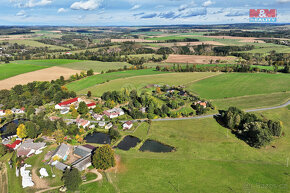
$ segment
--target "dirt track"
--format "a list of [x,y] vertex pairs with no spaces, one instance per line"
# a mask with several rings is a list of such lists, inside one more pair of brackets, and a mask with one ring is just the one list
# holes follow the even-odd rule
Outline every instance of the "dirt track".
[[175,55],[171,54],[173,55],[169,55],[168,59],[165,61],[168,63],[185,63],[202,64],[209,64],[212,59],[214,63],[217,60],[221,60],[221,61],[225,60],[228,61],[235,60],[235,58],[233,57],[229,57],[213,56],[209,56],[191,55]]
[[3,80],[0,81],[0,90],[3,89],[10,89],[16,85],[21,84],[23,85],[34,81],[49,81],[58,79],[60,76],[64,76],[65,79],[69,78],[71,75],[82,72],[78,70],[67,69],[69,68],[55,67],[50,67],[52,68],[48,68],[32,72],[22,74]]

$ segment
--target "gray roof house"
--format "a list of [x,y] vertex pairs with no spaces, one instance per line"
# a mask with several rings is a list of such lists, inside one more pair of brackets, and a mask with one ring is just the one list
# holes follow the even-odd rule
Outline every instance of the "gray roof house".
[[57,157],[62,159],[65,160],[66,160],[69,153],[70,147],[66,144],[62,143],[56,150],[53,156],[51,157],[53,158],[57,156]]
[[90,165],[91,167],[91,153],[89,154],[88,155],[84,157],[79,159],[72,163],[72,167],[76,168],[80,171],[82,171],[89,167]]

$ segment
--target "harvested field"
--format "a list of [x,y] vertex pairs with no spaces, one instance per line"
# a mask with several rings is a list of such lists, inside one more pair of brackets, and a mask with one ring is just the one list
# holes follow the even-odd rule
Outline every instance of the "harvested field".
[[32,38],[31,35],[3,35],[5,36],[0,36],[0,41],[2,41],[7,40],[5,41],[12,40],[16,40],[31,39]]
[[206,37],[220,39],[230,39],[245,40],[254,40],[259,38],[253,37],[245,37],[231,36],[203,36],[201,37]]
[[3,89],[9,89],[16,85],[21,84],[26,84],[30,82],[37,81],[49,81],[57,79],[61,76],[64,76],[65,79],[69,78],[71,75],[82,72],[79,70],[74,70],[66,68],[58,67],[50,67],[52,68],[48,68],[32,72],[22,74],[3,80],[0,81],[0,90]]
[[111,39],[111,42],[146,42],[144,43],[153,42],[158,42],[153,40],[138,39]]
[[203,64],[209,64],[212,59],[215,63],[216,60],[225,61],[233,61],[237,58],[233,57],[229,57],[215,56],[209,56],[191,55],[172,55],[174,54],[170,55],[169,56],[166,61],[168,63],[186,63]]

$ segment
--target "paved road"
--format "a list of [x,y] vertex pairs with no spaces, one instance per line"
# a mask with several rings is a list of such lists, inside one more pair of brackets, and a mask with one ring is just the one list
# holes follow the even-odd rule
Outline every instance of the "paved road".
[[[192,117],[174,118],[154,119],[152,119],[153,122],[168,121],[188,120],[194,119],[211,118],[220,114],[213,114],[209,115],[205,115]],[[284,104],[277,106],[265,108],[253,109],[249,110],[245,110],[245,112],[252,112],[263,111],[270,110],[274,109],[283,108],[289,105],[290,105],[290,101],[289,101]],[[140,120],[133,120],[133,122],[141,121],[143,122],[149,120],[147,119],[142,119]],[[73,119],[65,119],[63,120],[70,121],[76,121]],[[89,121],[92,123],[97,123],[100,121]],[[120,121],[123,122],[127,122],[125,121]],[[110,121],[105,121],[108,122]]]

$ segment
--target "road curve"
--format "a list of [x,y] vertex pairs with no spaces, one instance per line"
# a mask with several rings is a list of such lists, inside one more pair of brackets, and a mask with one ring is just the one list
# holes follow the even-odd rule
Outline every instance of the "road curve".
[[[220,114],[213,114],[209,115],[204,115],[191,117],[175,118],[153,119],[152,120],[153,122],[170,121],[186,120],[207,118],[211,118]],[[287,102],[281,105],[272,107],[265,108],[253,109],[249,110],[245,110],[245,112],[252,112],[263,111],[270,110],[274,109],[283,108],[289,105],[290,105],[290,101],[287,101]],[[141,121],[143,122],[149,120],[147,119],[142,119],[140,120],[133,120],[133,122]],[[63,120],[70,121],[75,121],[75,119],[65,119]],[[97,123],[100,121],[89,121],[92,123]],[[125,121],[120,121],[123,122],[127,122]],[[105,122],[109,122],[111,121],[107,121]]]

